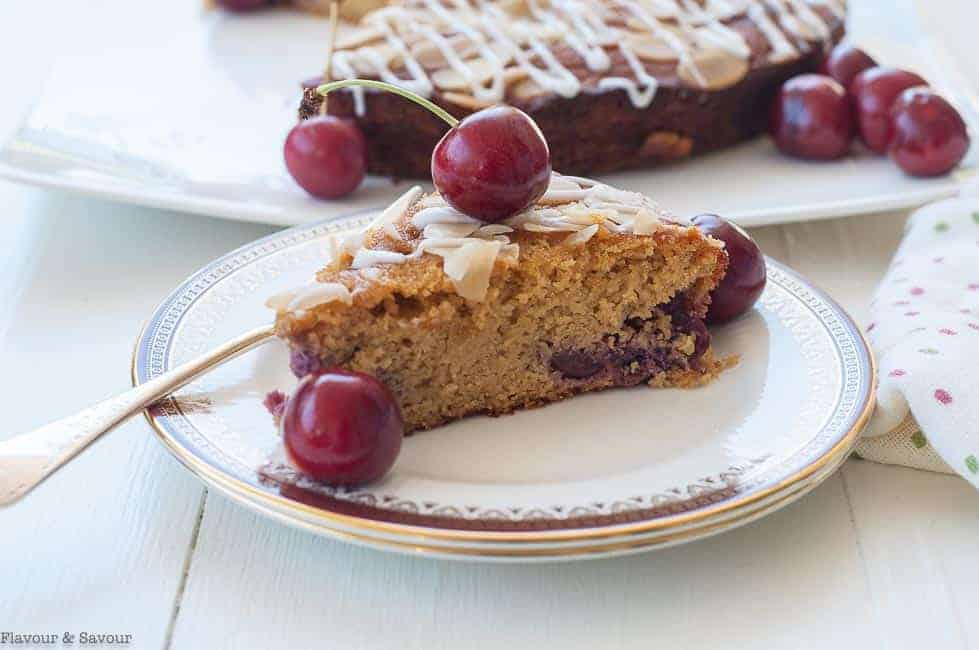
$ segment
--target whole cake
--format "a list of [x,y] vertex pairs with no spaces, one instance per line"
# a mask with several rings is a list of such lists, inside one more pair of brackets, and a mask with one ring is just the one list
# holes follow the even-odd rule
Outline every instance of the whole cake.
[[[845,0],[453,0],[401,0],[369,13],[339,37],[330,65],[333,79],[362,78],[385,80],[422,94],[458,117],[500,102],[522,109],[536,121],[549,144],[554,168],[565,173],[583,174],[658,164],[729,146],[762,131],[771,101],[779,85],[791,76],[814,70],[828,47],[844,35]],[[330,95],[329,113],[356,118],[368,141],[370,172],[399,177],[428,178],[431,151],[444,132],[443,124],[423,109],[388,94],[355,88]],[[302,119],[318,114],[323,99],[311,85],[305,90],[300,112]]]
[[581,178],[554,175],[546,193],[529,209],[498,223],[487,224],[451,208],[440,195],[413,188],[356,235],[330,240],[329,262],[309,286],[272,297],[268,303],[276,312],[276,332],[291,347],[291,368],[299,377],[336,367],[368,374],[388,386],[402,411],[406,433],[432,427],[474,413],[501,414],[562,399],[577,393],[646,382],[656,386],[692,386],[713,378],[726,363],[714,357],[704,322],[711,292],[724,275],[728,260],[722,243],[669,215],[645,197]]

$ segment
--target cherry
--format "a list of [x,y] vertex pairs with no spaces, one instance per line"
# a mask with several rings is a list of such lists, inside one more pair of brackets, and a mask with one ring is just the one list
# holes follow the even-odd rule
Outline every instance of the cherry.
[[724,242],[729,260],[727,271],[724,277],[711,294],[711,302],[706,319],[708,323],[715,324],[726,322],[747,311],[756,303],[766,286],[767,278],[765,259],[759,248],[747,233],[737,225],[713,214],[702,214],[693,219],[693,224],[705,234]]
[[403,422],[399,406],[386,386],[370,375],[336,368],[321,374],[310,375],[303,379],[287,402],[281,420],[281,427],[285,448],[296,467],[311,478],[334,485],[357,485],[377,480],[391,469],[400,451],[404,430]]
[[215,0],[217,5],[224,9],[235,12],[243,12],[255,10],[261,8],[266,7],[270,4],[269,0]]
[[324,115],[311,118],[301,122],[292,129],[285,142],[284,155],[288,170],[298,184],[310,194],[319,198],[333,199],[347,195],[357,188],[365,177],[367,164],[367,150],[365,138],[354,122],[329,115]]
[[451,206],[468,215],[487,222],[501,221],[528,208],[546,192],[552,172],[548,145],[536,123],[523,111],[507,106],[496,106],[481,110],[460,121],[431,101],[396,85],[374,80],[351,79],[327,83],[317,89],[324,97],[331,91],[350,86],[363,86],[397,94],[422,106],[445,121],[451,128],[436,146],[432,156],[431,169],[434,184],[442,196]]
[[899,94],[910,87],[927,85],[926,81],[915,73],[894,68],[882,67],[874,67],[859,73],[854,79],[850,87],[850,93],[853,99],[860,136],[868,148],[877,153],[882,154],[886,152],[890,135],[890,109]]
[[969,148],[970,140],[965,122],[953,106],[943,98],[926,88],[911,88],[904,91],[893,104],[891,111],[892,124],[889,154],[902,170],[913,176],[934,176],[944,174],[953,168],[962,160]]
[[845,155],[852,141],[854,129],[851,107],[844,88],[839,82],[827,76],[811,74],[804,74],[788,80],[780,89],[773,106],[770,122],[770,132],[780,150],[789,155],[811,159],[834,159]]
[[841,84],[844,88],[848,88],[856,75],[866,69],[878,66],[876,61],[864,51],[848,43],[841,43],[836,46],[824,60],[819,69],[820,74],[831,77]]
[[431,166],[433,182],[443,197],[451,206],[464,213],[487,222],[497,222],[525,210],[540,198],[547,189],[552,171],[548,146],[540,130],[532,119],[520,110],[510,107],[498,106],[485,109],[471,115],[445,134],[434,150]]

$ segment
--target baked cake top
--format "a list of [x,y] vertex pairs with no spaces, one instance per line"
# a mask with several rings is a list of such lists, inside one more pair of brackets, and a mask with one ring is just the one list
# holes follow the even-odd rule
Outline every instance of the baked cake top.
[[[523,107],[548,96],[574,97],[581,93],[624,90],[634,107],[649,107],[660,84],[715,91],[738,83],[752,68],[793,60],[830,42],[834,31],[842,27],[846,0],[402,0],[369,13],[350,31],[338,37],[331,67],[333,79],[372,78],[394,83],[427,97],[436,94],[455,104],[475,109],[503,102]],[[365,111],[363,88],[352,88],[357,114]]]
[[396,291],[411,295],[448,289],[469,300],[483,301],[494,271],[502,272],[518,263],[521,253],[536,248],[550,255],[565,255],[595,238],[666,235],[697,238],[719,248],[723,244],[706,238],[678,217],[668,213],[642,194],[620,190],[588,179],[553,174],[549,188],[535,206],[500,223],[487,224],[453,209],[437,194],[424,194],[418,185],[404,194],[362,230],[344,237],[328,237],[328,261],[313,284],[271,297],[266,304],[278,313],[302,317],[307,311],[331,302],[350,304],[360,294],[376,305],[377,297]]

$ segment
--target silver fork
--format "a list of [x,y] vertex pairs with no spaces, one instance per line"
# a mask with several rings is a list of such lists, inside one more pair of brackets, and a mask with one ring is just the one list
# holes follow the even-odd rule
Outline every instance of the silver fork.
[[128,391],[103,401],[80,412],[43,426],[33,431],[0,442],[0,508],[17,502],[48,477],[67,463],[103,434],[208,371],[271,339],[274,335],[273,326],[267,325],[249,331],[206,353]]

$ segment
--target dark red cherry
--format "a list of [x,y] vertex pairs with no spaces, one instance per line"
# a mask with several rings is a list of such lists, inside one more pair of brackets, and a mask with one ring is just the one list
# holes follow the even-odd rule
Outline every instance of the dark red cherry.
[[839,158],[848,152],[854,133],[854,127],[851,106],[844,87],[834,79],[824,75],[806,74],[789,79],[780,89],[772,109],[770,123],[770,132],[778,148],[784,153],[801,158],[822,160]]
[[284,148],[285,162],[290,173],[300,186],[315,197],[329,199],[339,198],[350,193],[358,187],[365,177],[367,164],[367,150],[365,138],[353,121],[328,115],[315,117],[302,121],[293,128],[287,137]]
[[434,185],[450,205],[463,213],[487,222],[498,222],[522,211],[539,199],[547,189],[552,173],[548,146],[538,126],[528,115],[512,107],[498,106],[485,109],[469,116],[445,134],[433,152],[431,168]]
[[831,77],[841,84],[844,88],[848,88],[856,75],[864,70],[877,66],[877,62],[864,51],[848,43],[841,43],[836,46],[824,60],[819,69],[820,74]]
[[914,176],[933,176],[945,174],[952,169],[962,160],[969,148],[970,142],[966,124],[956,109],[943,98],[927,88],[911,88],[904,91],[893,104],[891,111],[891,137],[888,151],[891,158],[907,173]]
[[334,369],[318,375],[310,375],[303,379],[287,402],[282,416],[281,427],[285,448],[296,467],[311,478],[333,485],[359,485],[379,479],[391,469],[400,451],[404,430],[400,409],[392,394],[385,385],[370,375],[341,369]]
[[706,319],[708,323],[715,324],[726,322],[748,311],[754,305],[761,295],[767,282],[767,275],[765,259],[759,248],[747,233],[735,224],[713,214],[703,214],[694,218],[692,223],[705,234],[724,242],[729,260],[727,271],[723,279],[711,294],[711,303]]
[[911,87],[928,85],[926,81],[915,73],[894,68],[882,67],[874,67],[859,73],[854,79],[850,87],[850,93],[853,100],[859,133],[866,146],[876,153],[882,154],[887,151],[890,134],[890,111],[894,102],[903,91]]
[[244,12],[259,9],[270,5],[270,0],[215,0],[216,5],[227,10],[237,12]]

